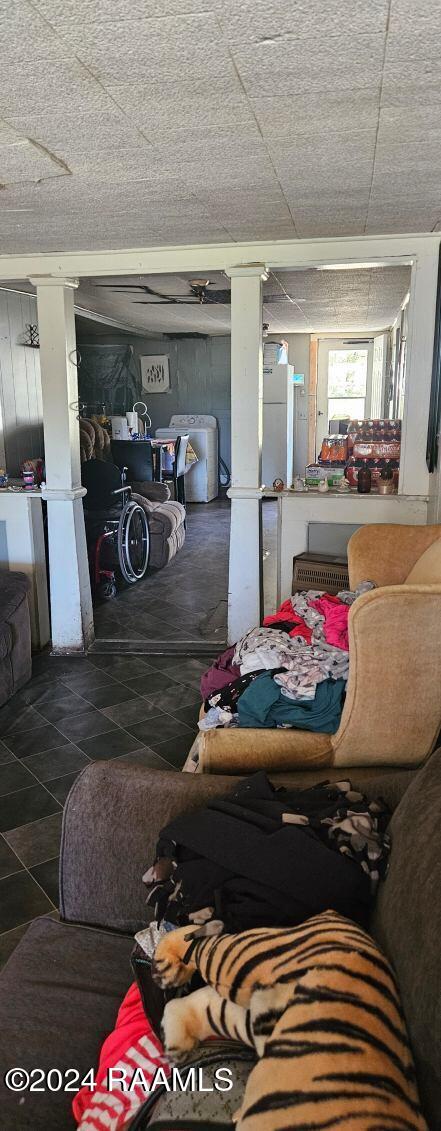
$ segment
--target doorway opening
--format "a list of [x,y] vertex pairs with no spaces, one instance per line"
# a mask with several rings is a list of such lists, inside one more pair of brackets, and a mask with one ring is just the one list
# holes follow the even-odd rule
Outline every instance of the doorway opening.
[[[166,647],[168,651],[215,654],[226,641],[227,623],[230,505],[227,493],[230,475],[230,339],[229,281],[218,271],[197,281],[188,273],[173,275],[97,278],[83,279],[79,288],[76,320],[81,434],[92,424],[93,457],[107,456],[125,475],[133,497],[146,513],[150,538],[150,553],[146,575],[134,585],[121,584],[118,569],[111,600],[104,600],[102,587],[92,575],[96,649],[148,651]],[[90,527],[85,497],[86,532]]]
[[363,419],[371,416],[372,386],[372,374],[374,350],[373,340],[357,341],[332,339],[319,341],[318,358],[317,417],[317,431],[327,422],[345,419]]

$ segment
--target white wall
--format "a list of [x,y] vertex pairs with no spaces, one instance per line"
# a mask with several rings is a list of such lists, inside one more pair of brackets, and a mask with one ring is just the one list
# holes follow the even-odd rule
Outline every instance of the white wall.
[[6,466],[9,475],[19,475],[21,462],[26,458],[41,456],[44,454],[39,351],[22,345],[26,332],[26,324],[37,324],[36,299],[31,296],[0,290],[0,463]]

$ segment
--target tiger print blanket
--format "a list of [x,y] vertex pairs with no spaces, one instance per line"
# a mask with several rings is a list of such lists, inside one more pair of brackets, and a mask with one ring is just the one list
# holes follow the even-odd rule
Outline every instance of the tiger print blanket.
[[294,928],[259,928],[232,935],[200,937],[201,931],[185,927],[162,936],[154,955],[154,978],[163,988],[180,987],[198,970],[207,985],[194,993],[167,1003],[163,1020],[163,1034],[166,1053],[176,1061],[184,1059],[199,1041],[215,1034],[233,1037],[255,1047],[259,1059],[248,1079],[241,1110],[237,1115],[237,1131],[346,1131],[427,1131],[427,1125],[421,1113],[413,1063],[395,977],[386,958],[372,938],[356,924],[329,910]]

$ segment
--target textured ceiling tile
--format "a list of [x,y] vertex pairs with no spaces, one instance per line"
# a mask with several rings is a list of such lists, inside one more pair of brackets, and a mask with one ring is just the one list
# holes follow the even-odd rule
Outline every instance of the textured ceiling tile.
[[234,71],[216,19],[212,15],[190,16],[95,23],[75,26],[68,24],[59,28],[60,34],[78,56],[103,83],[116,84],[129,74],[132,82],[142,82],[148,76],[148,82],[176,84],[177,78],[186,75],[190,81],[193,74],[208,80],[225,70]]
[[340,36],[380,32],[385,33],[388,13],[388,0],[370,0],[369,5],[360,0],[341,0],[327,4],[320,0],[247,0],[238,4],[236,0],[217,0],[223,16],[223,26],[231,40],[246,39],[254,42],[267,41],[276,43],[282,53],[292,38],[308,39],[335,35]]
[[287,97],[267,94],[250,98],[250,102],[263,133],[272,142],[275,136],[284,140],[288,138],[316,137],[334,135],[344,135],[348,132],[358,132],[375,128],[378,115],[378,95],[373,94],[368,90],[349,90],[344,92],[310,93],[303,95]]
[[198,97],[195,93],[182,92],[181,97],[177,97],[176,92],[172,90],[168,91],[163,88],[152,96],[148,95],[143,98],[141,93],[134,100],[133,93],[136,88],[115,86],[110,89],[115,99],[148,134],[152,133],[157,142],[170,131],[209,132],[219,129],[237,129],[247,125],[256,129],[255,120],[246,97],[229,89],[225,91],[221,86],[217,93],[205,92]]
[[344,236],[364,234],[364,230],[365,222],[364,217],[356,220],[346,216],[340,221],[333,217],[326,217],[316,218],[310,215],[295,214],[296,228],[299,238],[303,238],[328,237],[338,235]]
[[394,107],[384,106],[380,109],[379,124],[379,137],[391,141],[398,138],[403,142],[415,142],[419,144],[423,138],[440,140],[441,136],[441,112],[440,105],[421,104],[415,106],[411,105]]
[[234,98],[236,105],[239,101],[243,104],[244,97],[237,76],[229,70],[220,72],[211,78],[208,88],[206,79],[193,72],[179,74],[179,86],[176,80],[168,85],[150,77],[150,73],[147,68],[142,81],[135,82],[125,73],[119,76],[119,80],[114,83],[105,83],[108,93],[122,109],[133,114],[151,115],[154,121],[170,120],[175,115],[175,123],[177,128],[185,124],[187,112],[189,126],[204,117],[205,100],[207,100],[207,120],[209,122],[213,104],[228,105],[225,100]]
[[327,136],[319,138],[300,138],[293,144],[286,144],[282,147],[272,144],[268,148],[274,159],[277,168],[291,167],[299,171],[308,169],[311,165],[325,169],[347,165],[351,168],[354,163],[359,167],[364,164],[372,162],[375,150],[376,132],[372,130],[366,130],[361,133],[347,133],[336,143],[335,138]]
[[439,57],[441,45],[440,19],[441,13],[439,0],[419,0],[415,3],[408,0],[392,0],[391,7],[387,45],[387,61],[392,62],[404,62],[416,59],[430,59]]
[[266,93],[270,88],[273,94],[292,95],[318,91],[347,90],[366,87],[375,93],[379,86],[381,77],[384,43],[384,34],[343,39],[339,37],[309,41],[307,51],[303,42],[297,39],[285,44],[282,51],[276,42],[268,44],[245,43],[233,46],[233,56],[244,86],[250,96]]
[[211,12],[217,5],[215,0],[184,0],[154,0],[130,0],[130,5],[124,0],[35,0],[36,7],[56,27],[70,23],[74,25],[95,22],[135,19],[150,17],[181,15],[184,7],[186,13]]
[[28,4],[25,0],[2,0],[0,7],[0,61],[5,63],[15,61],[29,63],[32,59],[32,66],[38,61],[48,61],[70,55],[69,49],[61,43],[58,37],[43,18],[36,12],[32,4]]
[[214,147],[218,153],[223,146],[234,146],[239,145],[242,151],[264,151],[261,135],[254,120],[242,124],[239,122],[235,125],[233,121],[225,124],[207,127],[202,121],[195,127],[191,129],[175,129],[169,126],[163,126],[159,131],[144,123],[139,116],[136,120],[142,132],[155,147],[158,153],[170,147],[183,149],[188,156],[195,152],[204,152],[207,146]]
[[395,33],[390,32],[387,39],[386,61],[387,65],[410,63],[420,60],[438,59],[441,47],[441,37],[439,31],[439,16],[437,29],[433,15],[432,18],[419,26],[414,25],[404,29],[398,28]]
[[0,185],[25,181],[35,182],[45,178],[66,175],[66,171],[61,169],[60,165],[47,154],[27,141],[22,141],[12,144],[0,146]]
[[254,156],[268,163],[268,153],[257,128],[254,123],[250,125],[238,126],[235,131],[230,128],[211,130],[206,133],[202,130],[185,132],[181,130],[173,139],[165,133],[155,137],[153,153],[157,155],[158,161],[164,160],[169,163],[178,163],[179,168],[200,160],[212,159],[225,165],[225,153],[227,148],[229,164],[240,160],[247,161]]
[[75,105],[83,110],[98,111],[108,109],[108,98],[105,92],[89,73],[78,62],[52,61],[50,66],[42,68],[36,64],[32,67],[23,63],[2,65],[0,69],[0,117],[7,118],[11,115],[19,115],[30,109],[34,112],[52,107],[58,107]]
[[365,230],[366,235],[398,234],[404,231],[421,232],[427,233],[435,229],[435,218],[433,214],[428,214],[423,211],[415,212],[407,221],[398,211],[395,218],[389,216],[385,218],[380,215],[373,214],[368,217]]
[[21,132],[13,128],[11,124],[0,123],[0,148],[4,146],[9,146],[15,144],[22,139]]
[[382,92],[382,106],[414,106],[420,104],[424,105],[441,103],[441,58],[426,60],[419,60],[412,63],[405,62],[387,63],[384,72]]
[[21,132],[53,150],[62,152],[64,157],[69,150],[83,150],[90,148],[91,152],[97,152],[111,148],[145,145],[147,141],[140,132],[109,99],[109,109],[99,113],[91,113],[83,112],[81,106],[65,106],[63,110],[46,108],[36,115],[31,108],[28,113],[8,116],[9,123]]

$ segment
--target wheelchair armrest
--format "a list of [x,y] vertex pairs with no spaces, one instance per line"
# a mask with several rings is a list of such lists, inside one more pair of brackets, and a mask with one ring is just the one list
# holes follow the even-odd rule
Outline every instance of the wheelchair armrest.
[[130,497],[131,493],[131,489],[132,490],[130,486],[125,486],[120,488],[112,490],[111,494],[115,496],[115,495],[128,493]]

